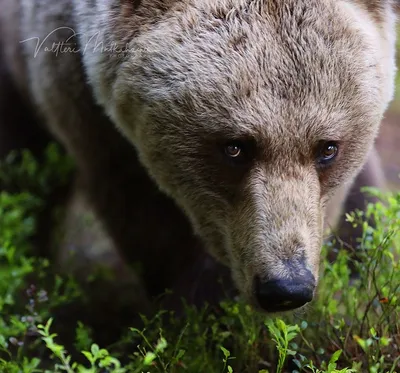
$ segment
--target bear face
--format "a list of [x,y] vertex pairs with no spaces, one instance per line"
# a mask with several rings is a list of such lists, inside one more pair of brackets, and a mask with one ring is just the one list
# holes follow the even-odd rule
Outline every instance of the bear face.
[[[230,268],[236,285],[248,302],[267,311],[280,311],[299,307],[312,299],[317,281],[325,211],[328,202],[340,186],[352,180],[365,162],[377,133],[382,116],[393,94],[394,60],[394,24],[390,2],[378,2],[373,12],[362,2],[327,0],[249,1],[241,0],[221,1],[192,0],[181,2],[168,1],[157,22],[150,22],[128,35],[113,26],[109,31],[119,41],[128,40],[129,52],[117,61],[104,78],[96,77],[104,60],[87,57],[88,73],[103,105],[115,123],[137,149],[141,161],[150,175],[164,192],[173,198],[186,214],[210,253]],[[118,25],[125,16],[110,12],[110,24]]]

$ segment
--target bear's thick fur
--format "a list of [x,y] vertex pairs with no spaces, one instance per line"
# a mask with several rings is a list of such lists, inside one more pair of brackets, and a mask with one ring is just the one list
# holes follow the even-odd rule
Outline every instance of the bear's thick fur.
[[[221,0],[63,0],[0,0],[0,34],[4,62],[19,100],[32,108],[34,116],[77,162],[79,187],[125,261],[139,264],[148,295],[157,295],[169,287],[184,285],[188,294],[195,267],[199,266],[199,273],[204,272],[203,248],[230,270],[235,285],[248,302],[269,311],[297,308],[312,298],[317,278],[325,212],[331,216],[333,226],[353,180],[371,157],[355,186],[356,191],[364,178],[368,184],[382,183],[375,163],[377,155],[372,150],[382,117],[393,95],[395,68],[395,4],[389,0]],[[12,134],[12,127],[20,118],[4,110],[6,92],[0,105],[0,137]],[[19,133],[1,143],[0,155],[9,150],[13,141],[24,135]],[[327,208],[335,194],[339,200]]]

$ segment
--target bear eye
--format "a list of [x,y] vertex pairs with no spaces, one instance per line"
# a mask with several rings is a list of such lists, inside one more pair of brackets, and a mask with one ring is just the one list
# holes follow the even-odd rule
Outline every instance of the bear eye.
[[231,158],[235,158],[239,157],[242,153],[242,149],[241,145],[237,142],[232,142],[234,143],[229,143],[225,145],[224,150],[226,155]]
[[317,156],[317,160],[319,164],[326,165],[333,161],[336,157],[338,153],[339,149],[339,146],[337,142],[333,141],[327,141],[322,143],[319,147],[318,153]]
[[248,166],[255,157],[256,155],[256,145],[253,139],[248,138],[246,139],[240,139],[242,140],[234,139],[230,140],[220,143],[219,148],[223,156],[224,160],[233,166]]

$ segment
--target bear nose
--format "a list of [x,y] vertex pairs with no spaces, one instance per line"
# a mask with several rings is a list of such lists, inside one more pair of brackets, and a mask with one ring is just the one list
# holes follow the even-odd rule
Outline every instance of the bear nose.
[[255,280],[255,294],[260,307],[267,312],[280,312],[292,310],[301,307],[312,300],[315,287],[315,278],[308,270],[307,273],[303,276],[290,279],[279,279],[264,281],[257,276]]

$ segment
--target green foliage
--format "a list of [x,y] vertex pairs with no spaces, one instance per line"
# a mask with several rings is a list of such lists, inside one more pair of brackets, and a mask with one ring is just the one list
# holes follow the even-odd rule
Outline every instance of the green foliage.
[[[71,373],[75,372],[80,373],[95,373],[105,368],[110,373],[124,373],[128,371],[120,366],[121,364],[118,359],[111,357],[107,350],[98,348],[100,347],[96,344],[92,344],[89,351],[82,350],[82,353],[89,363],[88,367],[85,366],[72,361],[71,356],[67,354],[65,347],[55,342],[54,338],[57,337],[57,334],[50,334],[50,327],[53,319],[49,319],[46,325],[38,325],[39,333],[41,338],[48,348],[53,354],[55,362],[52,372],[63,372]],[[50,372],[47,369],[46,372]]]
[[289,342],[295,338],[298,333],[300,329],[298,325],[286,325],[284,321],[278,319],[276,320],[268,320],[265,322],[267,326],[270,333],[273,337],[272,341],[275,343],[279,354],[278,359],[277,373],[281,373],[283,369],[286,358],[291,355],[295,355],[297,351],[289,350]]
[[[229,373],[238,372],[258,373],[287,372],[340,373],[351,372],[400,373],[400,274],[398,260],[400,253],[400,193],[382,194],[375,190],[365,190],[378,196],[381,202],[369,205],[365,213],[357,212],[348,215],[347,220],[355,226],[362,225],[364,233],[356,253],[357,261],[351,258],[348,250],[340,249],[336,262],[323,261],[318,298],[305,313],[274,319],[266,319],[247,305],[228,300],[222,302],[219,310],[212,312],[207,306],[200,310],[187,306],[184,319],[174,317],[173,313],[161,311],[150,321],[143,316],[144,329],[127,329],[127,335],[112,346],[100,346],[93,340],[89,328],[77,320],[75,346],[66,347],[61,336],[52,330],[63,321],[53,317],[53,309],[80,295],[80,289],[73,280],[52,274],[47,260],[35,257],[31,253],[32,239],[37,228],[37,220],[49,195],[66,181],[74,166],[52,145],[40,164],[26,151],[20,158],[15,154],[0,166],[0,184],[9,191],[0,191],[0,372],[21,373],[73,372],[82,373],[171,373],[186,372]],[[332,241],[324,247],[323,258],[329,250],[341,245]],[[349,263],[357,269],[359,278],[352,278]],[[372,219],[376,222],[375,228],[369,224]]]

